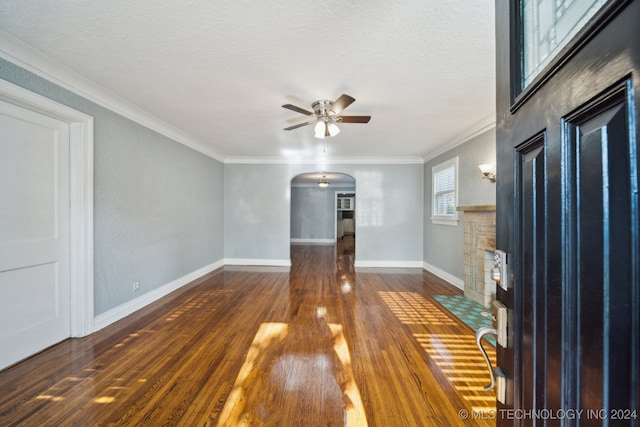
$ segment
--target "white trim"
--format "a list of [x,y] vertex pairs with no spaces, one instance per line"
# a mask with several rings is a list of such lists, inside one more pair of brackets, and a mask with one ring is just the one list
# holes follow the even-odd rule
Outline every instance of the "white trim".
[[424,164],[423,158],[415,156],[399,157],[346,157],[324,158],[299,158],[267,157],[269,156],[260,157],[226,156],[224,164],[287,164],[304,165],[308,164],[313,165],[330,165],[361,164]]
[[431,220],[433,224],[441,225],[456,226],[458,225],[459,221],[459,219],[450,219],[442,217],[430,217]]
[[289,243],[296,244],[301,244],[322,245],[331,245],[336,243],[336,239],[311,239],[295,238],[291,238]]
[[[337,226],[338,222],[337,218],[337,214],[338,208],[337,210],[338,195],[342,192],[338,190],[334,190],[334,204],[333,217],[334,241],[337,241],[338,236],[337,235]],[[343,235],[344,237],[344,233],[343,231]]]
[[94,308],[93,295],[93,188],[93,117],[78,111],[1,79],[0,80],[0,99],[69,124],[70,150],[70,258],[70,337],[83,337],[93,332],[93,313]]
[[5,59],[55,84],[73,92],[95,103],[159,133],[173,140],[219,161],[224,162],[224,156],[218,153],[208,145],[186,134],[96,83],[48,57],[24,43],[0,30],[0,57]]
[[267,266],[290,267],[291,265],[291,259],[253,259],[231,258],[224,258],[224,265],[243,266]]
[[445,271],[426,262],[423,262],[423,268],[428,271],[451,284],[459,289],[464,291],[464,280],[457,277]]
[[427,153],[423,157],[423,162],[425,163],[454,148],[474,138],[487,131],[496,127],[496,114],[495,111],[490,114],[475,124],[468,128],[468,129],[444,144]]
[[223,267],[224,261],[220,260],[185,275],[173,281],[151,291],[139,297],[118,306],[96,316],[94,320],[94,329],[97,331],[118,321],[184,286],[201,277],[219,268]]
[[88,122],[82,123],[75,122],[70,124],[71,145],[70,152],[70,164],[75,165],[71,169],[70,181],[71,203],[70,207],[71,217],[71,240],[75,243],[71,243],[71,268],[76,272],[71,284],[72,288],[70,305],[71,309],[71,337],[82,337],[93,333],[94,301],[94,281],[93,250],[94,246],[93,217],[93,147],[93,118],[89,118]]
[[354,263],[354,268],[422,268],[423,264],[421,261],[406,261],[384,260],[372,260],[358,261],[357,259]]

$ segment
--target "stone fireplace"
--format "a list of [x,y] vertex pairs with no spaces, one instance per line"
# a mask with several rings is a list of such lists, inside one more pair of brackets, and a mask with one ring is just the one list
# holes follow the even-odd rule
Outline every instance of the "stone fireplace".
[[459,206],[458,210],[464,212],[464,296],[488,308],[495,299],[496,289],[496,284],[491,278],[491,271],[494,261],[494,252],[496,248],[496,205],[483,205],[481,206]]

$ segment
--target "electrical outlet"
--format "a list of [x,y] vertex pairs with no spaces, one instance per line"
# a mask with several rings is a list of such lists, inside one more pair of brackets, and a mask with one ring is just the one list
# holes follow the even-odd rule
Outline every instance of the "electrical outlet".
[[140,282],[139,281],[135,281],[133,284],[133,290],[135,291],[139,290],[140,286]]

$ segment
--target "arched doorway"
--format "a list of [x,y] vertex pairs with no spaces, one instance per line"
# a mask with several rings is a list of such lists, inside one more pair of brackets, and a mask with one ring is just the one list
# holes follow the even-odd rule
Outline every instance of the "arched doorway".
[[294,177],[291,181],[290,237],[292,243],[313,244],[334,244],[337,238],[341,238],[346,234],[355,238],[356,181],[352,176],[342,173],[320,171],[300,174]]

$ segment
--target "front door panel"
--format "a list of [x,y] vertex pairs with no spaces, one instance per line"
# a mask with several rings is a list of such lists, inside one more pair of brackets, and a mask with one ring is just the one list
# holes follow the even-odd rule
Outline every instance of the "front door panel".
[[518,245],[521,250],[522,261],[517,272],[517,282],[521,284],[515,291],[516,301],[515,311],[521,314],[519,327],[522,332],[521,339],[522,357],[520,361],[520,371],[532,374],[522,376],[520,385],[522,393],[519,399],[523,408],[531,409],[545,406],[546,358],[546,290],[544,281],[546,261],[546,229],[545,225],[547,208],[546,201],[545,134],[540,134],[516,148],[516,181],[520,191],[520,201],[517,214],[520,230],[517,236],[519,240]]
[[591,410],[628,408],[634,385],[630,374],[637,371],[637,355],[633,358],[634,339],[637,343],[637,326],[632,323],[637,280],[637,265],[632,264],[638,238],[632,231],[637,228],[637,164],[635,157],[635,143],[630,144],[630,107],[627,101],[631,81],[625,81],[575,113],[564,122],[566,152],[566,197],[569,208],[565,232],[574,256],[567,257],[565,267],[570,279],[566,295],[575,307],[568,314],[566,326],[569,334],[574,340],[574,350],[567,359],[566,369],[576,381],[571,387],[577,391],[574,397],[577,407]]
[[[603,4],[559,54],[560,60],[554,60],[523,90],[518,74],[521,58],[520,0],[496,2],[497,72],[497,248],[510,254],[514,280],[508,290],[498,289],[497,296],[513,314],[513,347],[497,350],[498,365],[502,367],[510,385],[506,403],[498,405],[498,426],[524,425],[640,425],[640,220],[638,212],[638,111],[640,64],[640,1],[611,0]],[[568,9],[580,2],[547,2]]]

